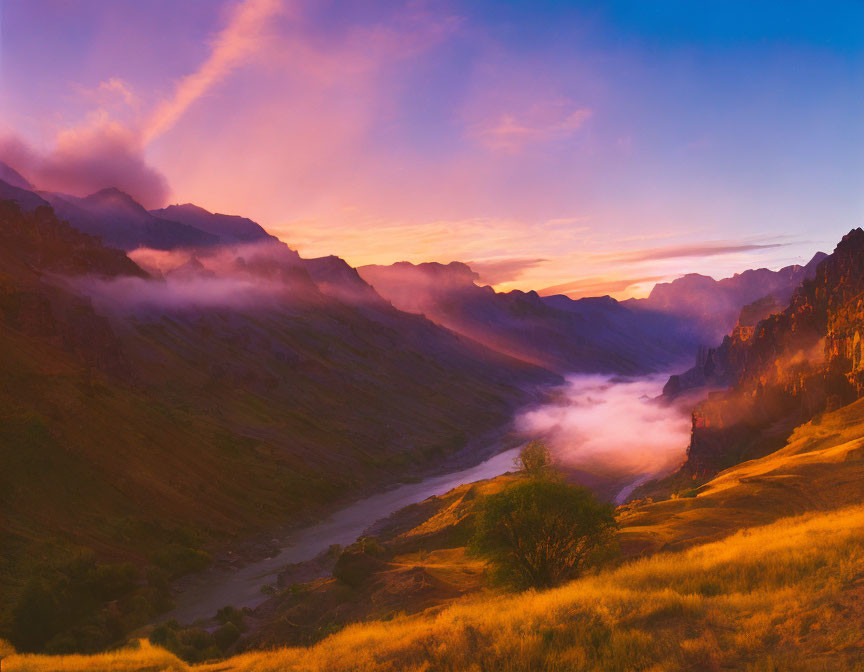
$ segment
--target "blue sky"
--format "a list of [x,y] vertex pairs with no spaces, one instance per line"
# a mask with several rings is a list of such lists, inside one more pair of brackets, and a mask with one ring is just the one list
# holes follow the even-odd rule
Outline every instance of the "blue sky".
[[475,262],[485,279],[501,287],[536,288],[571,282],[579,293],[645,294],[654,281],[693,271],[722,276],[745,268],[803,262],[817,249],[829,251],[843,233],[862,223],[864,197],[864,2],[307,2],[286,0],[113,2],[106,0],[4,0],[0,22],[0,123],[8,158],[47,186],[82,191],[99,186],[112,175],[141,200],[199,203],[207,208],[252,216],[309,256],[336,252],[354,264],[456,259]]

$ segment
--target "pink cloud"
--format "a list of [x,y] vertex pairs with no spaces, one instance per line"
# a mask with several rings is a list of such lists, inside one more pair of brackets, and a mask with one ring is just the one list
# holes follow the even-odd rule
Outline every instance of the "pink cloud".
[[0,140],[0,159],[10,164],[41,189],[83,196],[107,187],[115,187],[129,194],[146,207],[153,208],[164,204],[170,192],[165,177],[145,161],[137,134],[122,123],[110,120],[100,113],[83,125],[62,131],[57,135],[54,148],[42,154],[14,136],[8,136]]
[[142,138],[145,145],[172,127],[192,104],[235,69],[261,50],[268,26],[273,18],[285,8],[282,0],[245,0],[234,8],[224,29],[214,38],[209,56],[197,70],[181,79],[175,89],[173,96],[159,103],[142,131]]
[[471,134],[480,141],[489,149],[494,151],[517,152],[529,144],[559,139],[570,136],[582,128],[592,114],[591,109],[559,103],[534,104],[520,116],[509,113],[503,113],[491,122],[473,129]]

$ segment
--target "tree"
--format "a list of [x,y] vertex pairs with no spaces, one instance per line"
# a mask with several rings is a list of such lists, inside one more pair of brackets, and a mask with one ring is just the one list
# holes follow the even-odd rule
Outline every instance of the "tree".
[[611,505],[598,503],[589,490],[557,481],[533,479],[515,483],[500,493],[488,497],[478,511],[471,547],[473,552],[488,559],[492,565],[493,577],[500,583],[517,588],[547,588],[575,578],[600,559],[611,547],[616,526]]
[[543,478],[551,476],[555,473],[554,464],[549,448],[541,441],[532,441],[523,446],[516,461],[517,466],[527,475],[534,478]]

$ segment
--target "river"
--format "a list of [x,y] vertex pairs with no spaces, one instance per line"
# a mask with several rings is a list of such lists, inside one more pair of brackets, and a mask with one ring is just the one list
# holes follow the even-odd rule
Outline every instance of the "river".
[[290,543],[282,548],[278,555],[251,563],[240,569],[208,574],[206,582],[190,586],[176,597],[176,607],[159,620],[175,619],[184,623],[214,616],[217,610],[227,605],[238,607],[256,607],[269,597],[261,591],[262,587],[275,582],[277,573],[287,565],[312,559],[334,544],[347,545],[352,543],[369,527],[377,521],[408,505],[421,501],[431,496],[443,494],[460,485],[497,476],[512,469],[520,448],[514,448],[497,454],[474,467],[426,479],[420,482],[398,486],[354,503],[334,513],[321,522],[298,530],[291,535]]
[[[680,463],[686,449],[690,427],[689,415],[680,408],[656,403],[655,399],[662,388],[664,376],[629,379],[582,375],[569,377],[557,396],[544,404],[523,410],[515,417],[515,426],[522,436],[543,436],[562,465],[590,471],[593,466],[601,465],[618,473],[619,486],[613,500],[622,504],[637,486]],[[351,544],[369,527],[403,507],[446,492],[460,485],[497,476],[512,469],[520,448],[512,448],[494,455],[476,466],[389,489],[346,506],[320,522],[295,531],[278,555],[251,563],[240,569],[213,570],[205,573],[177,596],[175,609],[160,620],[176,619],[185,623],[214,616],[217,610],[227,605],[253,608],[268,599],[261,587],[275,583],[278,574],[286,565],[311,560],[335,544],[345,546]]]

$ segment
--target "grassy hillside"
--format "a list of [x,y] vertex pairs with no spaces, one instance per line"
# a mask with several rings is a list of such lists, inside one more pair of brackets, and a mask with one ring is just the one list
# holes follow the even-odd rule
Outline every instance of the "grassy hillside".
[[[390,307],[362,310],[321,294],[303,270],[273,257],[272,300],[239,306],[160,303],[133,312],[80,294],[82,282],[109,290],[128,286],[130,293],[166,292],[167,284],[151,279],[123,254],[71,229],[45,208],[29,215],[0,201],[0,552],[0,633],[9,633],[16,605],[30,588],[34,631],[44,625],[42,614],[63,613],[28,644],[32,650],[95,651],[122,640],[122,634],[154,617],[168,605],[168,582],[180,574],[202,568],[211,552],[255,542],[254,535],[317,519],[325,509],[368,493],[375,486],[417,476],[508,421],[515,406],[532,398],[526,389],[558,377],[488,351],[417,316],[404,315]],[[101,596],[85,608],[74,596],[80,593]],[[128,576],[123,585],[102,580],[109,575]],[[142,571],[129,575],[125,562]]]
[[[624,559],[668,551],[674,551],[721,539],[743,528],[767,524],[783,517],[819,510],[830,510],[861,502],[864,491],[864,400],[819,418],[796,429],[786,447],[771,455],[733,467],[702,487],[685,489],[674,499],[655,502],[643,499],[618,509],[619,539]],[[297,589],[283,590],[253,615],[256,633],[250,638],[253,645],[308,644],[352,622],[393,616],[394,612],[414,613],[434,605],[446,605],[465,593],[475,593],[483,588],[483,581],[462,548],[471,534],[474,506],[484,496],[500,490],[518,476],[506,476],[461,487],[442,495],[408,507],[372,529],[384,551],[363,570],[365,577],[350,589],[333,577]],[[449,577],[439,574],[443,557],[451,564]]]
[[[697,490],[663,502],[637,502],[619,510],[622,547],[630,561],[551,591],[511,595],[482,591],[478,564],[461,550],[476,497],[498,490],[511,476],[460,488],[409,508],[377,529],[391,552],[372,579],[352,592],[331,579],[311,586],[313,601],[329,602],[319,612],[307,612],[286,593],[276,613],[300,618],[347,611],[348,620],[386,619],[351,625],[312,646],[252,652],[212,665],[190,666],[151,646],[113,654],[109,669],[104,658],[11,656],[2,661],[5,671],[128,669],[174,669],[193,672],[235,672],[374,670],[503,670],[668,671],[737,669],[759,671],[864,670],[864,571],[864,441],[864,400],[798,427],[783,450],[726,471]],[[278,641],[279,624],[275,620],[263,631],[271,646]]]
[[762,458],[745,462],[723,472],[701,487],[689,489],[685,481],[675,498],[658,502],[636,501],[622,513],[622,545],[626,554],[631,555],[662,550],[673,550],[721,538],[740,528],[768,523],[782,517],[815,510],[827,510],[861,501],[864,493],[864,399],[832,412],[823,414],[794,430],[783,448]]
[[804,514],[761,527],[745,529],[721,541],[675,553],[654,555],[546,592],[467,600],[440,612],[352,626],[314,646],[249,653],[217,664],[188,668],[165,652],[149,648],[90,658],[76,657],[10,656],[3,661],[4,672],[22,672],[111,669],[122,670],[166,669],[234,672],[376,670],[481,670],[654,671],[735,669],[750,670],[863,670],[864,633],[860,628],[864,590],[864,507],[857,506],[830,512]]

